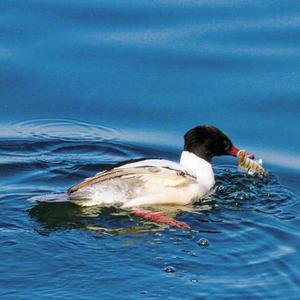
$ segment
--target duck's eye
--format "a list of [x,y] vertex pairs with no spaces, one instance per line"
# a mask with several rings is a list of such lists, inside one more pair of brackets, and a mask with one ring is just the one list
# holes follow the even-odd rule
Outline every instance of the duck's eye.
[[229,141],[225,140],[226,141],[223,141],[225,151],[226,151],[230,150],[231,146],[231,143]]

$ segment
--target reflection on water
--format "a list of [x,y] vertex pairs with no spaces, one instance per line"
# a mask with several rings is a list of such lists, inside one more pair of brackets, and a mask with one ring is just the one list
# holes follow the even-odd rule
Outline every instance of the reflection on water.
[[[112,207],[90,206],[92,207],[81,207],[68,202],[66,194],[50,194],[46,195],[35,196],[30,199],[35,205],[28,211],[31,218],[39,223],[41,227],[49,232],[57,230],[78,229],[83,229],[111,235],[122,234],[138,233],[161,230],[168,227],[167,225],[154,223],[133,215],[128,211]],[[146,209],[154,211],[158,211],[169,217],[176,217],[183,213],[195,213],[201,211],[212,209],[211,200],[206,200],[198,204],[197,207],[191,206],[158,206]],[[36,230],[40,232],[41,229]]]
[[88,207],[80,207],[68,202],[58,203],[40,202],[28,211],[31,218],[40,223],[41,228],[36,228],[37,231],[43,234],[46,232],[50,233],[50,232],[55,230],[80,229],[97,232],[97,233],[109,235],[128,234],[142,233],[152,231],[158,231],[165,227],[143,222],[138,225],[129,217],[129,215],[114,208]]

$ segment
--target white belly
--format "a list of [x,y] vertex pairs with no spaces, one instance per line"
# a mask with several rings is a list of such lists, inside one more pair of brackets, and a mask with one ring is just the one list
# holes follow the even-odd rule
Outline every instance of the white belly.
[[123,208],[144,207],[149,207],[157,205],[186,205],[201,198],[208,192],[204,187],[197,183],[193,183],[183,187],[165,187],[162,189],[156,186],[147,184],[140,186],[133,186],[127,181],[123,181],[119,179],[114,179],[100,184],[87,187],[82,189],[77,196],[77,199],[71,198],[70,201],[81,206],[92,206],[96,205],[109,206],[118,206]]

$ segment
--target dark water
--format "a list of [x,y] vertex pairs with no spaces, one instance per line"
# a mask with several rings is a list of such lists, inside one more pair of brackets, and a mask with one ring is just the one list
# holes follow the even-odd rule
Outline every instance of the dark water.
[[[230,299],[299,299],[300,289],[300,223],[299,219],[300,147],[299,123],[300,109],[300,1],[159,1],[1,0],[0,5],[0,224],[0,299]],[[191,212],[183,212],[176,218],[191,224],[191,229],[177,229],[157,226],[115,209],[79,208],[63,201],[66,189],[73,184],[122,160],[146,156],[178,159],[182,145],[182,134],[191,127],[203,123],[213,124],[227,132],[235,143],[263,158],[270,175],[266,180],[237,172],[234,159],[216,159],[214,165],[217,183],[215,194],[196,204]]]

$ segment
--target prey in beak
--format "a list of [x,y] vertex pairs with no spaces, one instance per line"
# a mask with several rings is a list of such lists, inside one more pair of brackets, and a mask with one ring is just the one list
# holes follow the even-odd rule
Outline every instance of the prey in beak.
[[[241,149],[236,148],[238,147],[232,146],[229,151],[228,153],[229,155],[237,157],[237,155],[240,150]],[[255,158],[254,154],[250,153],[251,152],[246,152],[246,157],[250,158],[248,159],[253,159]]]

